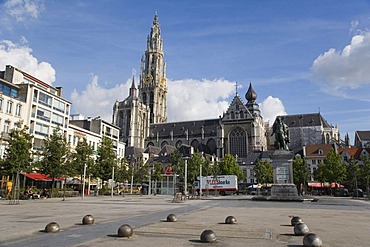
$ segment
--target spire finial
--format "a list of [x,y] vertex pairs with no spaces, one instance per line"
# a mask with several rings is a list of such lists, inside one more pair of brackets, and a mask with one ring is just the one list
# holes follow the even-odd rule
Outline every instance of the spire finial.
[[235,84],[236,96],[238,95],[238,83],[236,81]]

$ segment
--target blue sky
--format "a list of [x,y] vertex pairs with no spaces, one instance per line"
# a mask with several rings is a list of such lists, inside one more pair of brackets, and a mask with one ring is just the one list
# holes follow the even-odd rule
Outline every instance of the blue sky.
[[168,81],[168,121],[177,121],[216,118],[225,111],[235,94],[235,82],[239,85],[238,94],[243,98],[250,82],[254,86],[265,121],[273,121],[276,115],[320,112],[333,125],[338,124],[342,137],[348,132],[353,143],[353,135],[356,130],[370,130],[370,1],[223,1],[218,0],[158,1],[134,0],[130,1],[96,0],[85,1],[71,0],[57,1],[27,0],[0,1],[0,70],[4,69],[6,64],[11,64],[55,86],[62,86],[64,97],[73,102],[73,112],[89,116],[101,116],[110,122],[114,100],[126,99],[133,74],[138,77],[141,57],[146,50],[146,38],[150,31],[154,15],[157,10],[163,39]]

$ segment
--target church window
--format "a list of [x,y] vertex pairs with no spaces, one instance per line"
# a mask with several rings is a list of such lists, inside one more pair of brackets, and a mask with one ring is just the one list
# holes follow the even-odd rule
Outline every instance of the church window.
[[245,131],[240,128],[237,128],[230,132],[229,139],[230,154],[231,154],[234,156],[238,155],[239,158],[247,157],[248,150],[247,145],[247,136]]
[[211,154],[216,154],[217,150],[216,143],[214,139],[212,138],[207,141],[207,145],[211,152]]
[[169,145],[167,141],[163,141],[161,144],[161,148],[162,148],[166,145]]
[[176,142],[176,148],[177,148],[181,147],[182,143],[182,141],[180,140]]
[[144,104],[147,104],[147,96],[145,92],[143,94],[143,100]]
[[199,144],[200,146],[198,139],[197,141],[196,139],[192,141],[191,144],[191,146],[195,149],[193,150],[198,150],[199,148]]
[[231,119],[235,119],[235,113],[233,112],[231,112]]

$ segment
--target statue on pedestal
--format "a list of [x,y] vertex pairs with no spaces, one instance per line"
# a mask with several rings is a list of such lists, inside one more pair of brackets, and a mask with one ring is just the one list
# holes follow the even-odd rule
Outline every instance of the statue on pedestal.
[[272,128],[272,134],[270,135],[274,135],[275,133],[275,146],[277,149],[284,150],[289,150],[288,143],[290,142],[289,139],[289,131],[288,127],[283,121],[282,117],[278,116],[275,121]]

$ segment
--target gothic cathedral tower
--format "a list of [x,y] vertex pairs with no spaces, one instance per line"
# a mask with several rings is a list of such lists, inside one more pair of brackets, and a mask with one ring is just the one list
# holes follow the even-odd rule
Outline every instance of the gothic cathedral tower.
[[164,61],[164,55],[160,31],[157,14],[156,13],[153,23],[150,34],[147,39],[147,48],[145,52],[145,57],[143,56],[141,60],[139,91],[137,96],[137,90],[135,86],[134,78],[127,98],[121,102],[117,101],[113,107],[113,116],[112,123],[120,127],[120,140],[125,142],[128,147],[134,147],[145,148],[145,139],[148,137],[150,124],[157,123],[163,123],[167,121],[167,99],[166,76],[166,65]]
[[156,13],[153,23],[150,34],[147,38],[147,47],[144,58],[144,55],[141,60],[139,91],[139,97],[145,105],[149,106],[150,112],[150,123],[165,123],[167,120],[167,98],[166,75],[166,64],[164,60],[163,44],[157,15]]

